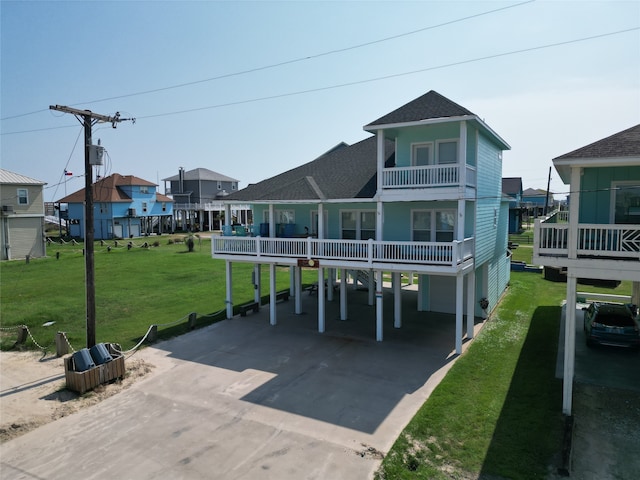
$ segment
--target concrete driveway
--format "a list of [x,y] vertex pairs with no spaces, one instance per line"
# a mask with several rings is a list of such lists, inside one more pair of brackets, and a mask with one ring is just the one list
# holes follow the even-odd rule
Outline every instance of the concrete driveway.
[[[154,373],[123,392],[91,408],[48,424],[1,446],[1,472],[3,478],[29,479],[82,479],[101,478],[150,479],[154,478],[191,479],[371,479],[380,459],[454,362],[454,316],[414,312],[416,293],[407,291],[403,297],[404,323],[402,329],[393,329],[392,312],[385,316],[385,342],[375,342],[375,308],[366,305],[366,292],[350,292],[350,320],[338,321],[337,302],[327,303],[327,333],[316,333],[316,298],[305,294],[303,307],[307,314],[293,315],[293,302],[278,304],[278,326],[269,327],[267,307],[257,314],[225,321],[143,350],[137,354],[156,366]],[[391,297],[385,297],[385,309],[393,309]]]

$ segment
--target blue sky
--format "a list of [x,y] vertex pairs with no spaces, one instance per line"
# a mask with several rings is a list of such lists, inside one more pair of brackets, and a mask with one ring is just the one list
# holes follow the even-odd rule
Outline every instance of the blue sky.
[[[361,127],[432,89],[476,113],[513,147],[504,156],[503,176],[523,176],[524,187],[545,188],[552,158],[640,123],[640,1],[538,1],[526,2],[442,1],[255,2],[89,1],[0,2],[1,51],[1,110],[0,163],[3,168],[47,182],[44,200],[52,201],[83,187],[84,164],[80,123],[71,115],[48,110],[49,105],[65,105],[102,114],[137,118],[135,125],[125,121],[115,129],[103,124],[94,126],[94,143],[100,138],[110,157],[99,174],[132,174],[165,186],[161,179],[177,174],[178,168],[207,168],[240,180],[240,188],[312,160],[341,141],[353,143],[369,136]],[[553,171],[551,191],[560,193],[568,191]],[[74,173],[63,185],[65,168]]]

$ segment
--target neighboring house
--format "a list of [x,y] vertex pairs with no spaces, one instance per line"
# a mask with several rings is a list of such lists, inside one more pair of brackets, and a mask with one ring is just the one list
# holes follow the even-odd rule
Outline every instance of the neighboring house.
[[[548,195],[546,190],[528,188],[522,192],[522,204],[525,208],[529,217],[532,218],[536,218],[552,211],[554,206],[554,200],[553,193],[549,192]],[[545,211],[545,203],[547,207]]]
[[[508,203],[501,195],[502,151],[511,147],[475,114],[433,90],[367,125],[363,129],[375,135],[352,145],[341,144],[311,162],[243,189],[223,200],[227,209],[237,203],[251,203],[258,228],[254,236],[213,236],[212,255],[227,262],[227,316],[232,316],[232,262],[249,262],[255,265],[268,264],[270,268],[270,322],[276,324],[275,265],[290,266],[296,313],[300,313],[301,268],[318,268],[318,331],[324,332],[325,289],[329,300],[333,298],[332,288],[326,288],[324,278],[330,286],[340,273],[340,319],[348,318],[347,280],[349,276],[369,288],[369,303],[376,306],[376,339],[382,341],[382,273],[391,272],[394,296],[394,326],[401,327],[401,273],[418,274],[418,311],[454,313],[456,324],[455,350],[461,353],[463,336],[463,315],[467,318],[467,338],[473,337],[474,316],[483,316],[495,308],[510,278],[507,247]],[[260,269],[255,267],[256,299],[260,296]]]
[[44,224],[44,208],[43,187],[46,183],[29,177],[0,168],[0,196],[1,200],[0,223],[0,240],[1,260],[19,259],[28,257],[41,257],[46,255]]
[[[153,183],[134,176],[125,176],[115,173],[98,181],[93,184],[94,218],[94,236],[95,240],[106,239],[138,237],[153,233],[165,233],[171,231],[171,220],[173,212],[173,199],[161,194],[156,191],[157,185]],[[68,204],[67,211],[69,227],[69,234],[73,237],[85,238],[84,211],[85,189],[83,188],[57,201],[58,204]]]
[[563,411],[567,414],[571,414],[571,406],[575,341],[575,313],[577,279],[618,280],[632,281],[632,302],[640,305],[640,124],[554,159],[554,165],[564,183],[570,185],[571,195],[568,212],[560,212],[547,219],[535,222],[533,263],[567,270],[567,302],[565,336],[564,388]]
[[509,197],[509,233],[519,233],[522,229],[522,200],[523,194],[522,181],[522,177],[507,177],[502,179],[502,193]]
[[[225,211],[221,200],[230,194],[238,190],[238,180],[204,168],[198,168],[186,171],[180,166],[178,175],[162,179],[165,183],[165,193],[174,199],[174,226],[186,230],[220,230],[221,222],[221,214]],[[237,206],[232,212],[234,222],[245,225],[251,222],[249,206]]]

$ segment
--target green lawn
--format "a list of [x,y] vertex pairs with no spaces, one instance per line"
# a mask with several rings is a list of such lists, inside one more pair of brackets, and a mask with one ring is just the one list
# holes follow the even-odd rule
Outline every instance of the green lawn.
[[[206,239],[196,239],[195,252],[188,252],[184,243],[169,244],[169,237],[151,237],[150,242],[159,241],[159,247],[143,248],[136,246],[129,250],[123,240],[116,249],[113,241],[101,246],[98,241],[95,247],[96,342],[118,342],[126,349],[136,344],[151,324],[164,324],[174,322],[193,312],[198,313],[198,324],[203,325],[225,316],[208,316],[225,309],[225,263],[211,258],[210,241]],[[39,344],[45,346],[52,345],[56,331],[64,331],[73,347],[77,349],[86,345],[85,281],[84,260],[81,245],[66,245],[50,244],[47,249],[48,258],[33,259],[27,264],[23,261],[3,262],[0,267],[0,316],[2,328],[25,324]],[[235,263],[233,267],[234,303],[238,304],[253,300],[252,265]],[[158,327],[159,337],[172,336],[187,331],[186,322],[174,327]],[[2,348],[10,348],[15,341],[15,331],[2,330]],[[287,268],[277,278],[278,290],[289,288],[289,274]],[[262,276],[264,292],[268,293],[269,271],[265,266]],[[303,282],[313,283],[317,278],[314,272],[303,277]],[[135,239],[135,245],[142,245],[145,240]],[[53,326],[43,327],[44,322],[55,322]],[[26,346],[32,346],[30,338]]]

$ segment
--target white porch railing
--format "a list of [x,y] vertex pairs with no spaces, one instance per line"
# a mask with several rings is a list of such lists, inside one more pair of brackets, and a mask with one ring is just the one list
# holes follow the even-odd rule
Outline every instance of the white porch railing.
[[[446,164],[442,165],[416,166],[387,168],[383,169],[383,175],[382,184],[383,188],[414,188],[437,187],[458,186],[460,183],[460,165],[456,164]],[[474,167],[466,165],[466,186],[476,186],[476,171]]]
[[280,257],[294,259],[320,259],[350,262],[414,264],[421,264],[455,266],[473,257],[474,238],[467,238],[462,241],[444,242],[403,242],[364,240],[352,240],[300,238],[239,237],[227,236],[212,236],[212,256],[240,255],[247,256],[255,256],[257,260],[263,257]]
[[[174,203],[173,207],[174,211],[182,210],[195,211],[224,211],[226,205],[222,202],[208,202],[206,203]],[[235,205],[235,204],[231,207],[233,211],[240,210],[249,210],[251,207],[248,205]]]
[[[576,254],[580,256],[628,258],[640,259],[640,226],[628,225],[579,224],[576,239]],[[569,256],[569,223],[555,223],[541,222],[536,225],[534,233],[534,246],[537,251],[538,255]]]

